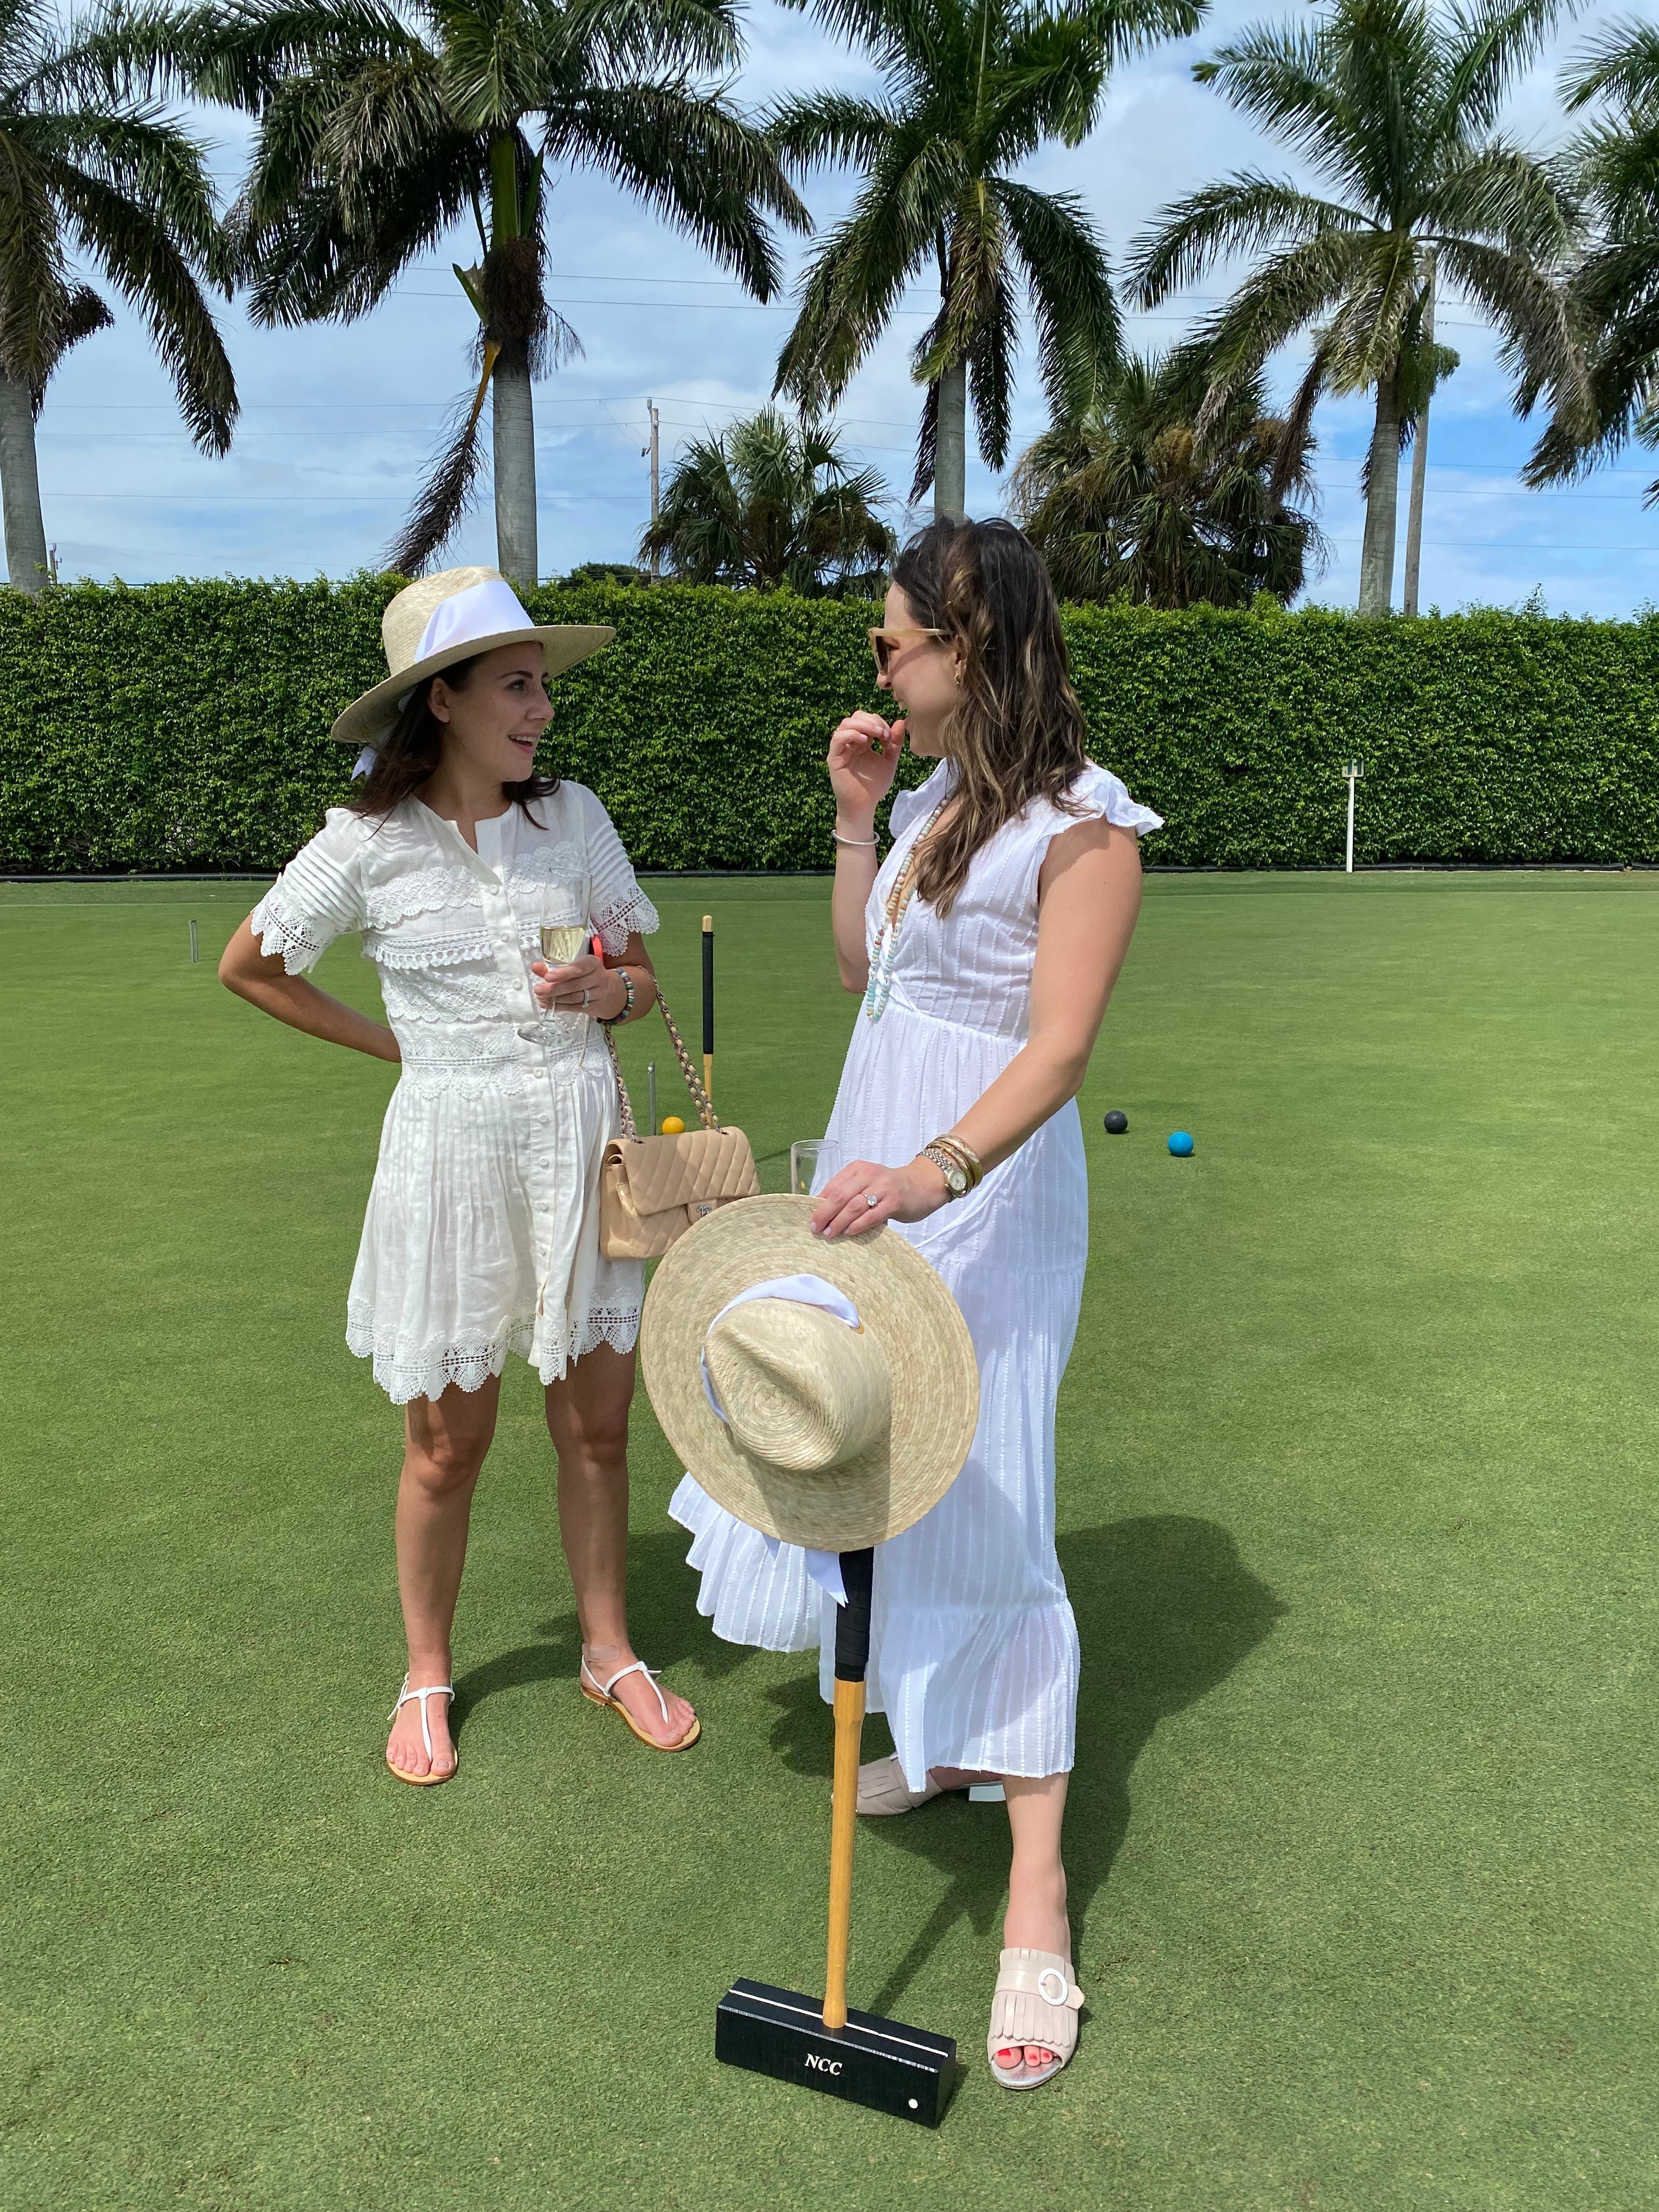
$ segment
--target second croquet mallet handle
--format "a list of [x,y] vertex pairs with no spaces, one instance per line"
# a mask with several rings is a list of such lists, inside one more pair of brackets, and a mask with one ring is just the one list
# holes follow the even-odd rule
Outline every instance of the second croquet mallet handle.
[[712,1100],[714,1091],[714,941],[713,916],[706,915],[702,919],[702,1042],[704,1089]]
[[870,1638],[873,1550],[866,1549],[839,1555],[847,1602],[837,1609],[836,1639],[831,1847],[826,1992],[823,2014],[825,2027],[836,2032],[845,2027],[848,2015],[846,1995],[859,1772]]

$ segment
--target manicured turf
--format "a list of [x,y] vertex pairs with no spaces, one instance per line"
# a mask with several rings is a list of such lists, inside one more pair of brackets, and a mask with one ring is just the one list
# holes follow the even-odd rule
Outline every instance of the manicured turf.
[[[641,1396],[635,1425],[635,1638],[701,1706],[704,1745],[665,1761],[582,1703],[537,1396],[520,1363],[479,1501],[459,1636],[462,1771],[456,1785],[416,1794],[382,1771],[383,1718],[400,1670],[389,1524],[398,1424],[343,1342],[343,1302],[391,1071],[282,1032],[216,988],[210,961],[249,897],[231,886],[3,890],[8,1522],[6,1525],[0,2199],[7,2207],[764,2211],[836,2204],[974,2212],[1552,2212],[1655,2202],[1653,1733],[1659,882],[1650,877],[1158,878],[1084,1101],[1093,1173],[1093,1262],[1060,1423],[1062,1550],[1086,1660],[1068,1845],[1087,2017],[1080,2057],[1054,2088],[1014,2098],[987,2079],[981,2052],[1006,1846],[1001,1813],[952,1801],[860,1836],[854,2001],[960,2038],[970,2070],[937,2136],[713,2064],[713,2002],[733,1974],[819,1987],[830,1734],[809,1664],[714,1644],[663,1508],[676,1474]],[[697,915],[716,908],[722,963],[720,1098],[781,1183],[788,1139],[821,1131],[854,1006],[834,982],[821,882],[662,884],[662,966],[694,1028]],[[327,956],[324,984],[368,1003],[374,981],[351,946]]]

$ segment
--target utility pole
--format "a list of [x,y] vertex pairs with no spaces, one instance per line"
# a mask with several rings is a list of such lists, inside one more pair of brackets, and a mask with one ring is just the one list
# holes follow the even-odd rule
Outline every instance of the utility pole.
[[[647,398],[647,410],[649,422],[649,441],[641,454],[648,454],[650,465],[650,520],[653,532],[658,521],[659,505],[659,411],[652,400]],[[660,579],[660,556],[659,550],[653,545],[651,556],[651,573],[653,581]]]
[[[1423,514],[1429,422],[1429,399],[1425,397],[1415,422],[1402,595],[1402,614],[1412,617],[1418,615]],[[1424,333],[1424,346],[1431,351],[1434,344],[1436,256],[1429,254]]]

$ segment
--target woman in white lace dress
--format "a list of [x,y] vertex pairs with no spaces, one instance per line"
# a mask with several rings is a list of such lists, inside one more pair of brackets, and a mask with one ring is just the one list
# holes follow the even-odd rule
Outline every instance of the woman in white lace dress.
[[[366,745],[367,784],[355,805],[334,810],[231,940],[220,969],[228,988],[295,1029],[402,1066],[387,1113],[347,1310],[347,1342],[404,1413],[404,1455],[396,1513],[396,1549],[409,1658],[386,1756],[394,1774],[417,1784],[446,1781],[458,1768],[450,1729],[451,1641],[474,1488],[494,1433],[501,1370],[509,1352],[526,1357],[544,1386],[547,1422],[557,1457],[559,1520],[581,1627],[583,1692],[618,1710],[639,1739],[665,1751],[686,1747],[699,1732],[690,1705],[661,1692],[629,1646],[624,1596],[628,1493],[626,1449],[643,1269],[599,1255],[597,1186],[603,1146],[618,1126],[615,1085],[601,1024],[636,1019],[653,1004],[655,978],[641,939],[658,923],[601,801],[584,787],[537,776],[534,754],[553,714],[544,678],[608,641],[610,630],[536,626],[495,571],[471,568],[424,580],[395,599],[383,623],[391,677],[341,716],[334,734]],[[389,1028],[322,993],[306,976],[329,942],[356,932],[378,974]],[[552,969],[538,956],[543,927],[568,927],[581,952]]]
[[[827,763],[837,804],[833,929],[842,981],[865,994],[828,1133],[848,1160],[821,1193],[814,1227],[831,1238],[896,1223],[945,1279],[966,1316],[980,1361],[981,1415],[968,1464],[939,1505],[876,1555],[869,1698],[888,1717],[897,1753],[860,1775],[860,1812],[907,1814],[944,1791],[998,1778],[1005,1785],[1012,1843],[1009,1902],[988,2051],[997,2080],[1016,2088],[1048,2080],[1075,2046],[1077,2004],[1060,1835],[1073,1748],[1079,1656],[1076,1628],[1055,1553],[1054,1401],[1077,1325],[1086,1255],[1088,1194],[1079,1120],[1074,1102],[1139,909],[1139,836],[1161,822],[1088,757],[1051,585],[1030,544],[1008,524],[941,523],[923,532],[899,558],[876,645],[879,680],[905,710],[890,729],[874,714],[853,714],[835,732]],[[805,1553],[775,1547],[716,1508],[688,1475],[670,1510],[695,1535],[690,1562],[702,1572],[701,1605],[720,1636],[779,1650],[820,1647],[828,1697],[835,1606],[809,1579]],[[913,752],[945,758],[926,783],[893,805],[890,851],[878,870],[872,824],[906,738]]]

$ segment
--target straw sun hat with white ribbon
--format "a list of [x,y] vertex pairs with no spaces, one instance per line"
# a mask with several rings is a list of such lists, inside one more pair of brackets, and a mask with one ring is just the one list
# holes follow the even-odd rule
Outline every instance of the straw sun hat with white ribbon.
[[616,634],[610,625],[536,625],[498,569],[473,566],[446,570],[409,585],[391,601],[382,618],[383,643],[390,675],[345,708],[334,723],[330,735],[338,742],[370,746],[392,726],[408,694],[420,683],[465,659],[514,643],[538,641],[544,646],[545,674],[550,678],[606,646]]
[[660,1263],[645,1303],[640,1340],[643,1379],[656,1415],[680,1460],[708,1496],[744,1523],[787,1543],[831,1553],[860,1550],[902,1533],[939,1501],[959,1472],[971,1444],[978,1414],[978,1368],[968,1328],[949,1289],[917,1249],[890,1229],[827,1243],[811,1235],[811,1199],[770,1195],[718,1209],[676,1242]]

